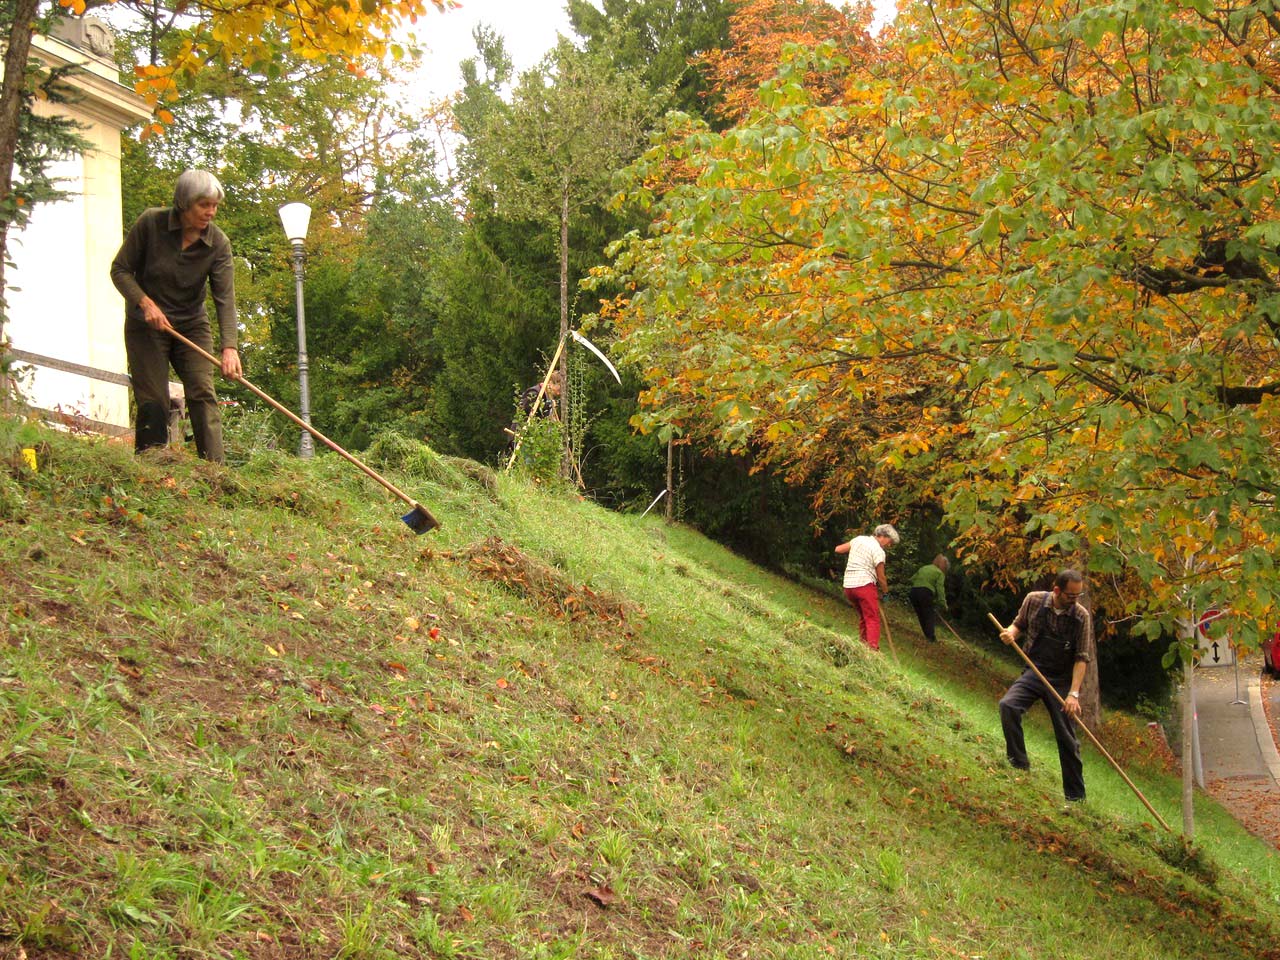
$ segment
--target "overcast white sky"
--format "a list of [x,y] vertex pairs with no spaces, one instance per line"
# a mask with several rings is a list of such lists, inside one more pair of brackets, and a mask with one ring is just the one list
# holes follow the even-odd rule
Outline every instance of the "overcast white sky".
[[414,33],[423,49],[423,56],[411,88],[422,101],[441,100],[461,87],[460,61],[476,54],[471,32],[478,23],[488,25],[503,37],[517,74],[532,67],[555,45],[557,33],[572,34],[565,8],[565,0],[461,0],[463,6],[441,14],[431,13],[414,25]]
[[[476,55],[471,31],[479,22],[492,27],[503,37],[517,74],[533,66],[554,46],[558,32],[568,35],[572,33],[565,10],[565,0],[461,0],[464,6],[439,14],[432,13],[415,26],[414,33],[425,51],[414,81],[410,86],[415,98],[422,102],[442,99],[457,90],[462,83],[458,65],[463,59]],[[886,16],[894,9],[894,0],[876,0],[875,6]]]

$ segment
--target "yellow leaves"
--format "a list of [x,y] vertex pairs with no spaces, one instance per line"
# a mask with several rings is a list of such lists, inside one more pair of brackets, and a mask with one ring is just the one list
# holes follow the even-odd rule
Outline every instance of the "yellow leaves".
[[86,10],[86,5],[85,0],[59,0],[60,4],[63,8],[68,9],[77,16],[81,16],[85,14]]
[[[152,105],[178,100],[178,85],[194,77],[207,62],[233,58],[252,67],[265,65],[276,59],[276,36],[283,35],[294,52],[305,59],[318,60],[335,57],[344,62],[349,73],[364,77],[363,59],[389,56],[398,61],[408,55],[405,46],[390,41],[400,23],[413,21],[428,10],[441,12],[460,5],[454,0],[242,0],[236,4],[218,5],[199,2],[186,11],[199,20],[191,34],[166,63],[135,67],[135,90]],[[168,111],[157,111],[155,122],[144,127],[143,138],[160,133],[174,119]],[[79,16],[85,12],[87,0],[58,0],[61,6]]]

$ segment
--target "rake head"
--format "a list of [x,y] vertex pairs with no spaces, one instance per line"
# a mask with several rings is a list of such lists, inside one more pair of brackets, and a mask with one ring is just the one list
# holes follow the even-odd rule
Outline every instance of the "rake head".
[[439,521],[423,506],[415,502],[412,509],[401,517],[402,521],[417,535],[422,535],[440,526]]

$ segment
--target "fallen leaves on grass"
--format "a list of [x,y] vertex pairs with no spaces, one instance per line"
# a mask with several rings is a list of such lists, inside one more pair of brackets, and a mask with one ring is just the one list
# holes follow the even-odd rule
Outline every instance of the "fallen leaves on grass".
[[641,611],[636,605],[593,590],[582,584],[575,584],[562,572],[527,555],[517,548],[498,537],[493,536],[458,551],[453,551],[440,556],[465,562],[474,574],[503,586],[528,600],[550,615],[576,622],[592,620],[624,625]]

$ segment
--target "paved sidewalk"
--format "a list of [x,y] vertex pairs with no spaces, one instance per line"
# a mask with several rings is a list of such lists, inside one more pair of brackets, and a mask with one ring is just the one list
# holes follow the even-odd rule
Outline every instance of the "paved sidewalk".
[[1274,789],[1280,800],[1280,754],[1267,724],[1263,710],[1259,677],[1261,665],[1261,657],[1250,657],[1241,661],[1238,666],[1199,667],[1195,676],[1195,693],[1202,766],[1206,783],[1221,780],[1255,781],[1260,788]]

